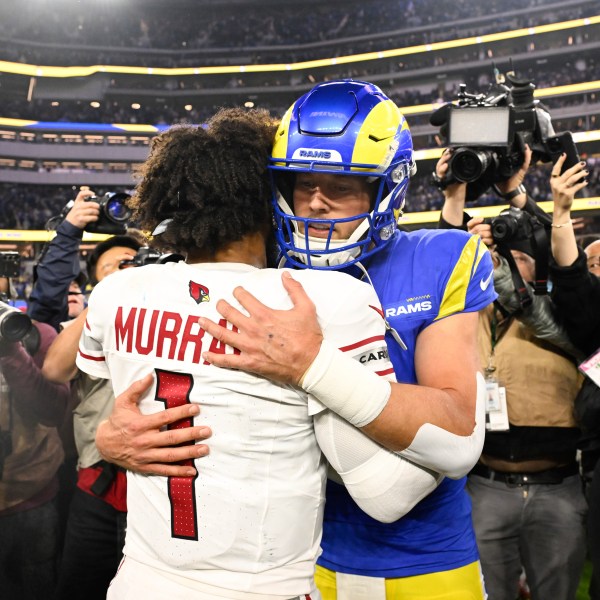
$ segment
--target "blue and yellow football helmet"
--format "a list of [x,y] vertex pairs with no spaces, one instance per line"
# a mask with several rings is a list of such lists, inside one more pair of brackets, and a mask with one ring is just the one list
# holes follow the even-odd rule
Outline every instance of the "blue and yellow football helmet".
[[[413,154],[412,140],[407,122],[396,105],[375,85],[363,81],[341,80],[319,84],[293,104],[284,115],[275,138],[270,164],[274,177],[274,210],[277,240],[288,263],[302,268],[339,269],[356,263],[381,249],[392,238],[405,198],[409,178],[416,170]],[[344,219],[307,219],[294,216],[292,200],[293,175],[299,172],[317,172],[367,177],[369,182],[377,183],[375,199],[370,212]],[[360,224],[350,237],[344,241],[331,239],[335,223],[360,220]],[[329,238],[314,238],[307,235],[309,223],[330,225]]]

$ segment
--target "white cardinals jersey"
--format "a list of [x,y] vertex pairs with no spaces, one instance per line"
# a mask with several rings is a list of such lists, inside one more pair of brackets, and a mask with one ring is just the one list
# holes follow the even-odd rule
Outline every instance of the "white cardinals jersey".
[[[310,593],[320,541],[324,501],[325,463],[315,437],[312,417],[324,407],[301,390],[236,370],[222,369],[203,362],[202,351],[234,353],[199,327],[197,320],[200,315],[232,328],[216,311],[216,303],[221,297],[240,309],[231,292],[240,285],[271,308],[288,309],[293,306],[281,282],[282,271],[232,263],[206,263],[191,265],[181,262],[124,270],[103,280],[92,292],[76,365],[89,374],[112,379],[115,396],[151,371],[155,376],[155,384],[139,404],[142,413],[152,413],[185,403],[198,403],[202,409],[193,424],[211,426],[210,455],[196,461],[197,478],[169,478],[128,473],[128,516],[125,555],[150,567],[195,580],[198,584],[234,590],[255,598],[283,598]],[[315,304],[324,337],[382,376],[392,373],[384,338],[385,326],[378,300],[371,286],[341,273],[304,270],[292,272]],[[175,426],[191,427],[191,419]]]

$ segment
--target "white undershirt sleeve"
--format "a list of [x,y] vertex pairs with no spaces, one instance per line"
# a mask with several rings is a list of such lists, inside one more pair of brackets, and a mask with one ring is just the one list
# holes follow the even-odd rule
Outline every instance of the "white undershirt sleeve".
[[337,473],[350,494],[361,509],[375,519],[385,523],[393,522],[404,516],[421,500],[435,489],[443,478],[440,474],[412,463],[398,454],[388,450],[369,438],[359,430],[330,410],[325,410],[314,416],[315,430],[318,442],[330,465]]
[[485,438],[485,416],[486,384],[481,373],[476,373],[477,386],[475,416],[475,427],[470,435],[462,436],[454,434],[427,422],[421,426],[410,445],[399,453],[404,457],[426,467],[437,469],[449,478],[456,479],[463,477],[471,470],[481,455]]

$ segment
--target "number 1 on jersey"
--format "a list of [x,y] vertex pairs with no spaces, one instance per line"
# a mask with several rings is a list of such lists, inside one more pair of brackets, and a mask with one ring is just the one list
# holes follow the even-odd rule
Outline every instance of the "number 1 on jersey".
[[[196,477],[168,477],[168,492],[171,508],[172,537],[194,540],[198,539],[195,487]],[[166,409],[180,406],[189,403],[189,395],[193,386],[193,380],[192,375],[155,369],[157,380],[156,395],[155,400],[163,403]],[[166,426],[170,430],[186,428],[193,426],[193,418],[189,417]],[[187,466],[193,466],[193,460],[189,459],[180,463]],[[189,446],[195,442],[186,442]]]

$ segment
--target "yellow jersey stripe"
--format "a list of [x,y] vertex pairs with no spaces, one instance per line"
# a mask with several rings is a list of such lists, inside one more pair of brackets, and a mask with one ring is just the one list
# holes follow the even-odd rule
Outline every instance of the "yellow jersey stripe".
[[481,238],[476,235],[472,235],[465,245],[458,260],[455,265],[445,289],[439,312],[434,321],[448,316],[461,311],[465,308],[467,290],[472,276],[478,265],[481,259],[487,250],[481,242]]

